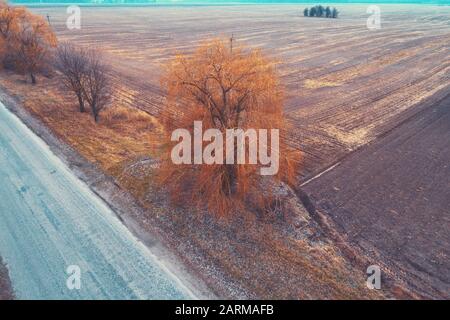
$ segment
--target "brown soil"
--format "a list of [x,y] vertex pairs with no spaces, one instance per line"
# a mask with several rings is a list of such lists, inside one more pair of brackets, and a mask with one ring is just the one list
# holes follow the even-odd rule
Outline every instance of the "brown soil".
[[375,142],[359,150],[343,160],[334,170],[328,172],[304,186],[316,210],[328,217],[337,231],[344,236],[346,241],[357,247],[370,263],[382,266],[383,272],[393,277],[397,281],[405,281],[411,290],[430,298],[450,298],[450,292],[450,166],[449,162],[450,156],[450,96],[448,91],[440,94],[411,110],[410,117]]

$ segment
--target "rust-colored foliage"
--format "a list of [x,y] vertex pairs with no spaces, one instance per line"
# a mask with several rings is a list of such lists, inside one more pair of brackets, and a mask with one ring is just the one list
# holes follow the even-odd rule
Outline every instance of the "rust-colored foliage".
[[0,34],[1,38],[6,39],[12,34],[18,31],[19,27],[19,22],[26,14],[26,10],[22,7],[12,7],[3,2],[0,2]]
[[12,7],[2,2],[0,5],[0,50],[3,63],[13,65],[16,70],[30,76],[32,83],[36,83],[36,73],[43,70],[48,62],[52,48],[56,47],[57,41],[55,34],[47,22],[43,17],[34,14],[22,7]]
[[[280,83],[275,61],[265,56],[260,50],[241,47],[230,47],[226,41],[214,40],[202,44],[193,54],[187,55],[180,54],[166,65],[162,83],[167,93],[167,104],[164,116],[167,143],[160,171],[159,183],[169,189],[173,200],[177,203],[194,203],[201,209],[206,208],[211,212],[221,216],[228,216],[248,206],[258,209],[267,209],[272,203],[281,181],[292,183],[300,155],[287,147],[285,134],[287,125],[283,113],[284,91]],[[280,159],[278,175],[272,176],[260,176],[261,164],[188,164],[176,165],[171,160],[171,151],[176,142],[171,142],[171,132],[178,128],[185,128],[193,135],[193,123],[198,120],[203,122],[203,131],[212,128],[219,129],[225,137],[225,129],[280,129]],[[248,143],[245,152],[248,160]],[[208,143],[203,142],[203,148]]]
[[4,2],[0,0],[0,57],[3,62],[8,52],[12,51],[13,37],[19,30],[20,25],[20,21],[25,15],[26,10],[21,7],[12,7],[8,5]]

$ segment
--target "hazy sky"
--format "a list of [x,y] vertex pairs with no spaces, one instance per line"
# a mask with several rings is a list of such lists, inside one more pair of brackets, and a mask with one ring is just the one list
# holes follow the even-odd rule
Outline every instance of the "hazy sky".
[[219,3],[223,4],[230,3],[318,3],[381,3],[387,3],[398,4],[403,3],[443,4],[450,5],[450,0],[315,0],[244,0],[10,0],[11,3],[102,3],[134,3],[139,2],[144,3],[167,4],[210,4]]

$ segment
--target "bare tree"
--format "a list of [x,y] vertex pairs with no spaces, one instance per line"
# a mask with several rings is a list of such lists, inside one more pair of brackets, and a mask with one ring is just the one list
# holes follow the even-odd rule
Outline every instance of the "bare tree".
[[89,60],[89,54],[87,50],[81,47],[77,47],[68,43],[63,43],[58,46],[56,57],[56,67],[58,71],[60,71],[63,76],[63,81],[66,88],[74,93],[78,100],[80,112],[85,112],[84,99],[85,101],[84,92],[84,86]]
[[100,112],[108,105],[111,99],[112,88],[111,84],[111,80],[108,74],[109,72],[109,67],[102,61],[102,57],[97,50],[89,50],[89,55],[86,73],[85,72],[84,92],[84,96],[90,107],[96,123],[98,122]]

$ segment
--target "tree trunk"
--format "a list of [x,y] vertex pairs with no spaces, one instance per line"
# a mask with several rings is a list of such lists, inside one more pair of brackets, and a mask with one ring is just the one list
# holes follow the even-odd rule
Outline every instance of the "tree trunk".
[[224,193],[228,196],[235,194],[237,191],[237,166],[233,164],[225,164],[225,177],[223,181],[222,189]]
[[83,113],[85,112],[84,102],[83,98],[81,94],[78,94],[79,108],[80,112]]
[[94,103],[92,106],[91,106],[94,117],[95,123],[98,123],[98,112],[96,107]]
[[237,180],[238,174],[237,169],[238,171],[237,162],[237,139],[233,139],[234,164],[225,164],[225,177],[223,181],[223,184],[222,189],[225,194],[229,196],[235,194],[237,191]]
[[31,81],[33,85],[36,84],[36,78],[34,74],[32,73],[30,73],[30,75]]

